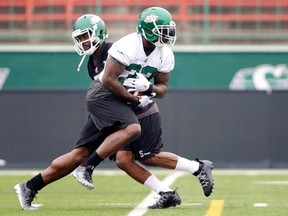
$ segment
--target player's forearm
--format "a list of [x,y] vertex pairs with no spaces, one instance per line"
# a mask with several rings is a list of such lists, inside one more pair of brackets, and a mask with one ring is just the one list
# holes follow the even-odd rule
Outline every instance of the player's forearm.
[[168,90],[168,86],[164,84],[156,84],[154,85],[153,86],[153,90],[152,92],[156,93],[156,97],[155,95],[156,98],[161,98],[165,97],[166,93],[167,95]]
[[139,100],[137,97],[128,92],[127,91],[120,82],[116,79],[116,80],[112,78],[106,77],[106,79],[102,80],[104,86],[116,95],[121,98],[125,101],[129,102],[133,104],[138,104]]
[[108,89],[116,95],[123,99],[125,101],[129,102],[133,104],[138,104],[139,100],[137,97],[129,93],[119,81],[118,78],[121,73],[125,70],[125,66],[112,57],[110,56],[109,55],[106,65],[105,70],[103,74],[102,80],[102,84]]

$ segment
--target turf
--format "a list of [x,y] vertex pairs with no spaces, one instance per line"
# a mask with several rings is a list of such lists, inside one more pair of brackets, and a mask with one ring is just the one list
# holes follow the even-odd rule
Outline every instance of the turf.
[[[0,215],[11,216],[19,215],[56,216],[72,215],[83,216],[97,215],[106,216],[118,216],[126,215],[146,197],[151,191],[145,187],[135,182],[127,176],[118,171],[116,175],[102,175],[100,171],[93,177],[96,188],[92,191],[88,191],[83,187],[70,175],[44,188],[38,195],[38,198],[33,202],[44,204],[38,211],[22,211],[13,190],[13,186],[17,183],[30,179],[32,175],[26,175],[14,173],[12,174],[0,170]],[[215,170],[215,191],[208,199],[204,196],[201,188],[195,177],[187,174],[179,178],[171,187],[174,188],[178,187],[178,192],[182,199],[182,204],[174,208],[159,210],[149,210],[145,215],[157,216],[158,215],[187,215],[206,216],[212,200],[224,200],[224,205],[221,216],[241,216],[245,215],[274,216],[287,215],[288,209],[287,197],[288,191],[288,172],[284,170],[280,172],[274,170],[262,172],[240,172],[232,173],[229,171]],[[168,174],[153,170],[159,178],[163,179]],[[267,207],[254,207],[254,203],[265,203]]]

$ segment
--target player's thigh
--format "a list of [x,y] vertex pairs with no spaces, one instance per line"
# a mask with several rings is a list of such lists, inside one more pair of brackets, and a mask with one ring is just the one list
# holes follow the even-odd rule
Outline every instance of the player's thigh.
[[97,128],[92,119],[90,115],[89,115],[80,133],[80,135],[75,147],[75,149],[80,149],[83,147],[84,147],[88,150],[89,154],[92,154],[101,144],[109,134],[110,133],[104,133]]
[[99,99],[95,101],[89,101],[87,102],[87,106],[88,112],[89,112],[94,123],[99,130],[103,130],[104,128],[117,126],[121,128],[125,128],[129,125],[134,124],[139,124],[138,118],[137,118],[135,114],[129,106],[122,100],[118,98],[112,98],[108,99]]
[[130,144],[131,149],[135,155],[135,159],[141,161],[141,160],[145,160],[149,158],[154,157],[154,155],[160,152],[163,145],[162,138],[161,119],[159,113],[155,113],[155,114],[150,115],[139,120],[140,121],[141,129],[141,133],[140,137]]

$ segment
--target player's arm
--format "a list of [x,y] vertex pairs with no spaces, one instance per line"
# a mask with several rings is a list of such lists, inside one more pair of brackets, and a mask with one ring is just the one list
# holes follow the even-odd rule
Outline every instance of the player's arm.
[[170,74],[171,73],[168,73],[158,72],[154,78],[153,92],[156,93],[156,97],[159,98],[163,98],[166,94],[168,90],[168,85]]
[[125,65],[121,64],[121,63],[111,56],[108,56],[102,79],[102,84],[108,89],[116,95],[124,99],[124,100],[133,104],[137,104],[139,103],[139,99],[135,96],[128,92],[127,91],[119,81],[118,78],[120,75],[125,69]]

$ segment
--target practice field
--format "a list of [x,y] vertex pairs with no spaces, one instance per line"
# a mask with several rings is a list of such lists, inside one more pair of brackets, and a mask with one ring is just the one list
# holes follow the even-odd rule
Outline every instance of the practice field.
[[178,192],[182,199],[182,204],[174,208],[155,210],[149,210],[145,207],[151,203],[155,202],[154,198],[157,194],[151,193],[149,189],[135,182],[124,173],[118,170],[97,170],[93,178],[96,186],[94,190],[88,191],[82,186],[70,175],[57,182],[50,185],[41,191],[33,203],[42,204],[38,211],[33,212],[21,210],[18,200],[13,191],[13,186],[17,183],[30,179],[38,171],[18,171],[0,170],[0,215],[11,216],[33,215],[42,216],[91,216],[99,215],[104,216],[120,216],[125,215],[136,216],[147,215],[154,216],[163,215],[168,216],[172,215],[219,216],[277,216],[281,216],[288,215],[288,170],[222,170],[214,169],[215,185],[215,189],[211,197],[207,198],[203,195],[201,187],[195,177],[181,172],[153,170],[156,175],[163,180],[173,188],[178,188]]

